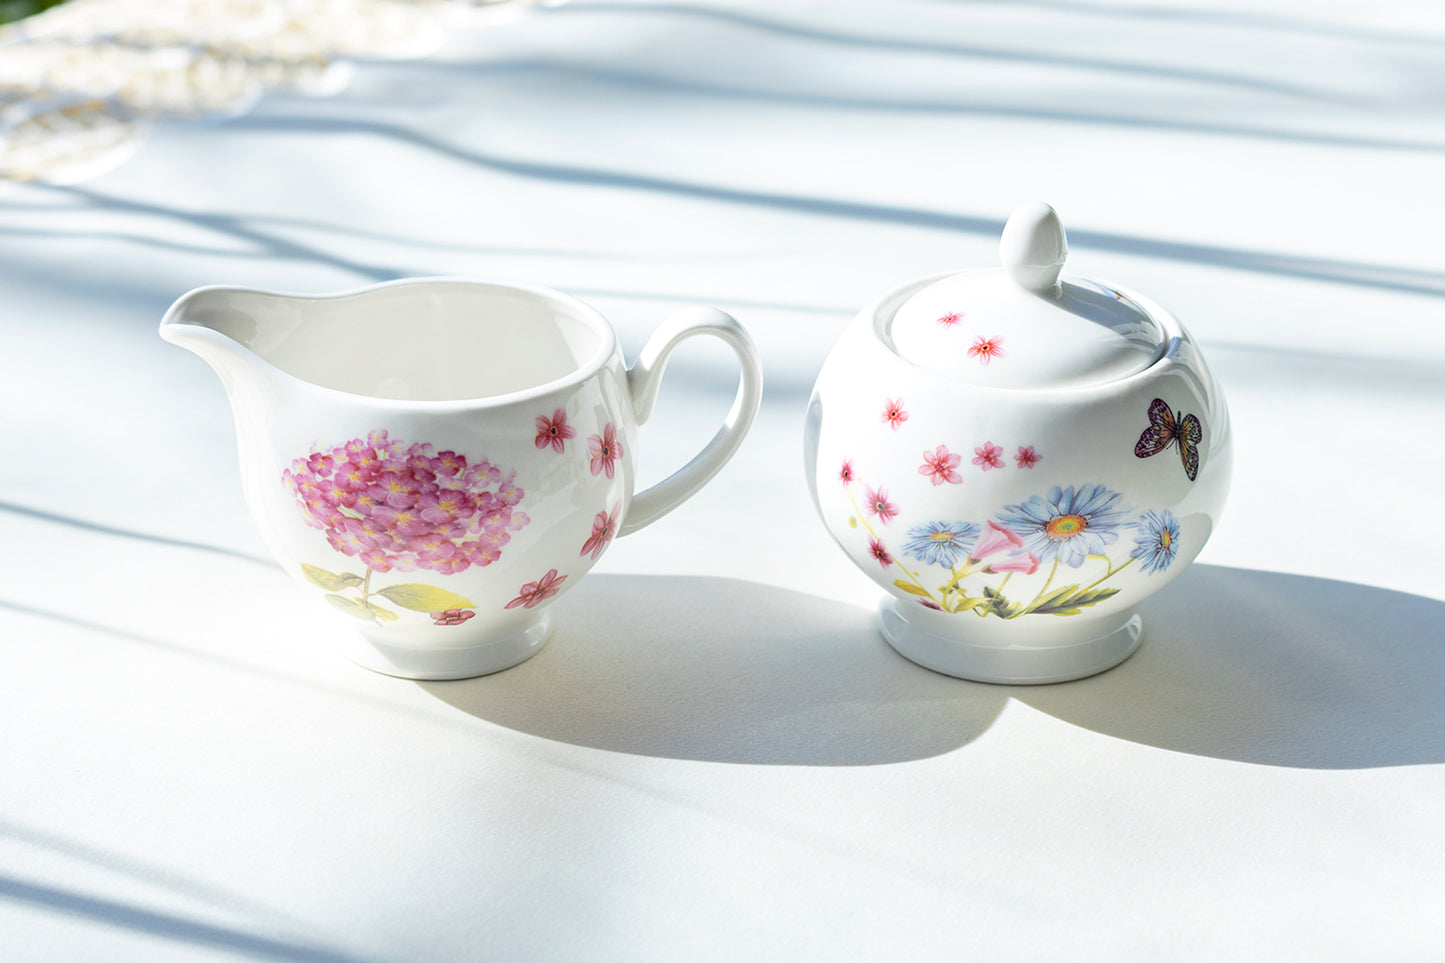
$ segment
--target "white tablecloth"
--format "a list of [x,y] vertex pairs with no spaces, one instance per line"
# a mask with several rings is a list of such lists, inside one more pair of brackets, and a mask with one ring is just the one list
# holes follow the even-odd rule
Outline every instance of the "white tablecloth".
[[[899,2],[576,2],[500,25],[458,29],[426,60],[359,63],[352,85],[328,99],[273,91],[245,115],[165,122],[125,164],[75,185],[0,185],[0,957],[6,960],[1429,959],[1445,953],[1445,612],[1440,425],[1445,417],[1445,16],[1435,2]],[[768,380],[762,414],[736,460],[686,507],[607,551],[596,572],[558,604],[554,640],[522,667],[465,683],[408,683],[355,668],[326,645],[338,627],[268,559],[242,504],[230,411],[211,371],[155,335],[158,317],[179,293],[208,282],[319,292],[436,273],[543,283],[583,297],[614,320],[630,356],[671,310],[706,303],[734,312],[757,338]],[[1235,482],[1227,512],[1197,564],[1145,605],[1146,643],[1121,668],[1081,682],[1033,688],[989,687],[935,675],[893,654],[874,629],[875,587],[840,554],[815,517],[801,476],[801,417],[830,343],[862,304],[912,277],[995,261],[1002,218],[1030,197],[1052,202],[1070,230],[1070,270],[1143,290],[1178,314],[1201,341],[1228,395],[1236,434]],[[643,483],[666,476],[709,436],[734,390],[725,352],[690,346],[674,361],[640,448]]]

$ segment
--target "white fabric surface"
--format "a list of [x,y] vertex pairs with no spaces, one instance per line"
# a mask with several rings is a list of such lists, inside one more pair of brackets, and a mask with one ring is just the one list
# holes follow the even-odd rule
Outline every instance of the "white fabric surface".
[[[166,124],[125,165],[79,186],[11,185],[0,191],[0,653],[0,956],[7,960],[1430,959],[1445,947],[1445,568],[1440,551],[1445,392],[1445,14],[1436,2],[890,1],[683,4],[584,0],[499,26],[458,30],[426,61],[360,64],[352,86],[328,100],[272,93],[245,117]],[[210,370],[154,333],[165,306],[192,286],[221,282],[317,293],[421,273],[471,275],[547,284],[590,300],[614,321],[631,356],[672,309],[703,302],[734,312],[758,340],[768,380],[762,414],[735,462],[687,506],[608,550],[596,572],[556,606],[558,633],[530,663],[479,681],[416,684],[364,672],[326,647],[337,625],[268,561],[241,501],[229,408]],[[1114,280],[1163,302],[1201,339],[1232,407],[1237,471],[1228,509],[1198,564],[1145,605],[1146,641],[1137,656],[1104,676],[1054,687],[995,688],[934,675],[894,655],[873,629],[874,588],[828,540],[801,479],[801,415],[829,344],[864,302],[912,277],[995,261],[997,230],[1016,202],[1052,202],[1070,230],[1070,272]],[[674,361],[641,445],[643,482],[661,479],[709,437],[734,390],[725,352],[691,344]]]

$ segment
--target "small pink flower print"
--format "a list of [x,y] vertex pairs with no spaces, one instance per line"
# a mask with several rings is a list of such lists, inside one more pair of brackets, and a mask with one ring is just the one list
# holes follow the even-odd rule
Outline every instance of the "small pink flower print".
[[881,566],[885,568],[893,564],[893,558],[879,539],[874,538],[870,540],[869,550],[872,557],[878,561]]
[[931,454],[928,450],[923,451],[924,464],[918,468],[919,474],[927,476],[935,487],[946,482],[952,484],[962,484],[962,476],[954,469],[961,463],[961,455],[949,453],[946,446],[940,445]]
[[536,449],[544,449],[550,445],[555,452],[563,453],[565,449],[565,441],[576,436],[576,430],[567,424],[565,409],[557,408],[550,419],[545,416],[537,416],[535,420],[536,431],[535,443]]
[[488,546],[478,542],[469,547],[467,554],[467,563],[484,567],[496,561],[500,556],[500,549]]
[[936,320],[938,324],[945,327],[952,327],[956,325],[962,316],[961,312],[952,312],[943,315]]
[[369,487],[366,491],[377,503],[381,503],[392,509],[404,509],[413,506],[423,485],[415,479],[397,472],[388,471],[381,474],[376,483]]
[[1005,572],[1015,572],[1028,575],[1034,574],[1038,568],[1038,559],[1033,553],[1025,553],[1024,554],[1010,557],[999,562],[992,563],[987,567],[987,571],[992,573]]
[[602,552],[614,536],[616,530],[617,518],[620,507],[620,501],[608,512],[598,512],[595,517],[591,534],[584,543],[579,555],[584,556],[590,555],[595,560],[599,558]]
[[414,507],[420,514],[422,518],[438,526],[443,526],[454,522],[464,516],[471,515],[475,509],[475,500],[466,492],[450,489],[439,489],[434,492],[428,492],[419,496]]
[[935,611],[943,611],[942,607],[937,603],[931,600],[921,598],[917,600],[924,606]]
[[378,505],[372,510],[371,519],[385,528],[391,530],[404,539],[421,535],[433,529],[432,524],[426,521],[419,512],[412,508],[394,509],[386,505]]
[[846,487],[854,481],[854,467],[851,459],[845,459],[841,467],[839,474],[839,478]]
[[1005,353],[1001,347],[1002,337],[986,338],[978,336],[968,350],[969,357],[978,357],[981,364],[987,366],[994,357],[1002,357]]
[[1043,458],[1035,450],[1033,446],[1020,446],[1014,458],[1019,468],[1032,468]]
[[440,612],[430,613],[435,625],[459,625],[476,615],[474,611],[466,609],[451,609]]
[[379,549],[369,548],[358,553],[361,561],[374,571],[381,573],[389,572],[393,566],[389,557]]
[[506,604],[504,608],[511,609],[520,605],[527,608],[531,608],[543,601],[557,594],[560,590],[560,583],[566,579],[565,575],[559,577],[556,568],[550,570],[538,581],[524,584],[520,589],[519,596]]
[[896,400],[888,399],[880,420],[886,422],[896,431],[903,422],[907,421],[909,416],[902,406],[904,401],[900,398]]
[[607,478],[612,479],[615,475],[615,460],[623,454],[623,447],[617,439],[615,426],[610,422],[606,424],[602,434],[594,434],[589,437],[588,442],[591,474],[595,476],[604,471]]
[[978,539],[973,549],[970,553],[973,559],[978,560],[1001,551],[1021,548],[1024,544],[1022,538],[1010,530],[1002,527],[990,520],[986,522],[986,529]]
[[877,489],[867,488],[866,493],[866,503],[868,511],[885,524],[891,521],[898,513],[897,507],[889,501],[886,490],[881,487]]
[[463,483],[469,487],[486,487],[498,483],[501,478],[501,471],[485,460],[467,468],[463,477]]
[[972,464],[978,465],[984,471],[1006,467],[1002,455],[1003,450],[1001,446],[994,445],[990,442],[985,442],[983,446],[975,448],[975,456],[972,460]]
[[463,551],[454,542],[444,536],[433,532],[426,535],[410,539],[406,542],[405,547],[407,551],[416,553],[419,560],[430,562],[436,562],[449,560],[456,556],[458,552]]
[[321,497],[326,503],[334,508],[345,507],[349,508],[355,505],[357,501],[357,493],[347,487],[339,480],[332,478],[321,491]]
[[434,463],[438,474],[450,477],[454,477],[463,472],[467,465],[465,457],[451,451],[442,451],[437,457]]
[[521,488],[514,483],[515,472],[509,474],[507,478],[499,487],[496,494],[496,499],[506,506],[510,507],[519,503],[524,494]]
[[348,461],[337,470],[334,480],[341,486],[352,492],[359,492],[370,486],[371,480],[367,473],[359,466]]

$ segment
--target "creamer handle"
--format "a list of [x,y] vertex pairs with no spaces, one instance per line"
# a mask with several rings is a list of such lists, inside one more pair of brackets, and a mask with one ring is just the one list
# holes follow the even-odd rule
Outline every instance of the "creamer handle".
[[643,424],[651,415],[669,355],[682,342],[699,334],[718,337],[732,348],[740,363],[740,381],[733,405],[715,436],[691,461],[666,479],[634,496],[618,535],[626,535],[639,530],[680,505],[720,471],[740,446],[758,411],[762,392],[762,370],[754,343],[744,328],[732,316],[713,308],[695,308],[672,315],[651,336],[628,372],[628,387],[637,425]]

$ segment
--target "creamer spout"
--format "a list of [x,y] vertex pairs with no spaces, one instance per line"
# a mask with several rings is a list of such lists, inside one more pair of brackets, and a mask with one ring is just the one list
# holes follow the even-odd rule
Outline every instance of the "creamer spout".
[[186,348],[205,359],[224,378],[234,377],[255,366],[259,359],[254,351],[258,332],[258,322],[255,312],[248,310],[247,302],[256,297],[255,293],[233,288],[202,287],[185,294],[172,305],[161,321],[159,333],[165,340]]

